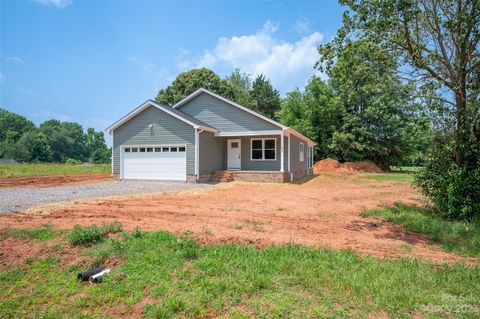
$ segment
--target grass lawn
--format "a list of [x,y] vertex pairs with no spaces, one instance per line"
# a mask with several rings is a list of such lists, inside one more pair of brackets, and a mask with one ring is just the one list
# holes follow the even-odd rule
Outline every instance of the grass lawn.
[[62,164],[46,163],[41,164],[37,163],[35,164],[16,164],[0,165],[0,178],[5,178],[40,175],[52,175],[75,174],[87,174],[91,173],[102,174],[107,174],[111,173],[111,165],[93,166],[71,165]]
[[[259,250],[249,245],[223,245],[200,247],[186,234],[177,236],[164,232],[142,232],[138,230],[130,233],[122,232],[118,238],[103,239],[87,248],[84,253],[88,267],[111,259],[120,261],[105,281],[97,285],[79,283],[75,276],[87,266],[65,266],[59,256],[44,254],[42,258],[29,258],[21,265],[6,267],[0,273],[0,317],[71,318],[99,318],[131,315],[135,304],[147,298],[148,302],[140,309],[146,318],[204,317],[237,318],[385,318],[409,318],[413,315],[421,315],[425,318],[461,317],[468,318],[479,316],[480,298],[480,268],[461,265],[438,265],[416,260],[380,260],[369,257],[360,257],[354,252],[316,249],[290,245]],[[13,234],[35,242],[47,243],[51,240],[57,240],[55,252],[71,249],[69,242],[81,235],[84,240],[97,239],[98,231],[117,232],[119,226],[110,227],[105,225],[94,228],[79,228],[75,231],[59,231],[49,227],[38,230],[20,231],[6,234],[2,240]]]
[[436,217],[430,209],[420,208],[398,204],[394,207],[374,210],[363,213],[364,216],[378,216],[388,221],[400,224],[410,231],[424,234],[430,239],[441,244],[444,249],[466,256],[480,257],[480,223],[468,223],[453,221],[447,221]]

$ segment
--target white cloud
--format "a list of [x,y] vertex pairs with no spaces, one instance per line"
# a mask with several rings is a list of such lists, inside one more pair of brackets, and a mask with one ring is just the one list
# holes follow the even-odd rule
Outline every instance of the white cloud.
[[24,60],[17,56],[10,56],[12,57],[7,57],[6,56],[5,61],[19,63],[19,64],[23,64],[25,63]]
[[250,35],[234,36],[229,38],[221,37],[214,48],[206,51],[198,58],[193,60],[184,59],[183,65],[199,67],[205,67],[228,72],[235,68],[239,68],[255,77],[260,74],[266,75],[275,87],[283,93],[305,84],[312,75],[319,74],[313,67],[318,57],[317,47],[324,38],[323,34],[319,32],[312,32],[303,36],[297,41],[292,42],[284,41],[274,36],[274,32],[278,30],[278,26],[268,20],[257,34]]
[[33,0],[33,1],[45,6],[53,6],[59,9],[62,9],[67,7],[71,5],[74,2],[71,0]]
[[43,110],[41,110],[33,114],[33,116],[37,118],[42,122],[46,120],[52,119],[56,119],[62,121],[71,121],[72,119],[71,117],[65,114],[57,113],[47,109]]
[[306,34],[310,32],[311,32],[314,22],[311,20],[306,18],[302,18],[295,22],[295,29],[298,33],[302,34]]

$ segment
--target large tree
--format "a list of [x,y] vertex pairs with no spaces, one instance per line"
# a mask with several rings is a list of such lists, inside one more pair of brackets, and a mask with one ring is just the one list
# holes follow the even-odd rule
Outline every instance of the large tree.
[[250,93],[254,101],[253,110],[268,117],[273,118],[275,113],[280,109],[280,96],[279,91],[274,88],[269,81],[262,73],[254,79]]
[[[384,1],[340,0],[341,4],[349,6],[344,15],[343,25],[332,42],[318,47],[321,55],[319,66],[328,68],[332,66],[339,51],[343,50],[350,41],[358,39],[368,39],[387,49],[398,58],[399,66],[398,70],[406,81],[420,89],[431,87],[436,88],[437,98],[449,109],[454,122],[447,132],[437,132],[446,135],[436,140],[450,146],[435,147],[431,155],[431,165],[427,165],[427,174],[420,184],[425,194],[432,197],[437,207],[449,216],[457,214],[460,218],[471,219],[476,215],[480,215],[480,206],[477,201],[480,196],[480,116],[479,112],[480,72],[480,0],[388,0]],[[418,90],[420,98],[423,90]]]
[[298,89],[288,93],[285,99],[282,100],[281,107],[276,116],[282,123],[295,129],[319,144],[315,148],[315,158],[319,159],[327,157],[336,157],[332,151],[331,146],[332,139],[334,132],[340,128],[343,116],[343,107],[339,98],[335,95],[331,86],[317,77],[312,77],[303,92]]
[[205,68],[198,69],[194,69],[179,74],[171,84],[158,92],[156,99],[157,102],[169,105],[171,106],[178,102],[199,88],[204,88],[230,99],[233,99],[233,91],[226,81],[221,79],[216,73],[209,69]]
[[344,50],[339,52],[336,63],[328,72],[331,84],[341,101],[343,109],[343,116],[341,126],[337,128],[332,137],[331,149],[340,160],[347,161],[370,160],[385,169],[394,164],[399,164],[407,149],[406,140],[406,131],[409,107],[407,100],[407,87],[403,85],[395,73],[396,67],[396,62],[389,52],[381,47],[369,41],[355,41],[347,44]]
[[40,124],[39,130],[47,137],[52,153],[52,160],[55,162],[64,162],[69,158],[73,158],[79,160],[85,160],[86,155],[84,149],[85,141],[85,137],[82,126],[80,124],[73,122],[60,122],[59,120],[51,119]]
[[233,100],[237,103],[243,106],[253,109],[255,105],[255,103],[251,95],[252,83],[250,76],[246,73],[242,72],[237,67],[230,75],[225,78],[226,82],[231,88],[233,92]]
[[98,164],[109,163],[111,160],[111,150],[106,146],[104,138],[104,133],[100,131],[98,132],[92,128],[88,128],[86,136],[85,151],[88,157],[89,162]]
[[35,129],[35,125],[30,121],[24,117],[15,113],[10,112],[5,109],[0,108],[0,158],[8,157],[11,156],[11,152],[14,147],[14,145],[21,137],[25,132]]

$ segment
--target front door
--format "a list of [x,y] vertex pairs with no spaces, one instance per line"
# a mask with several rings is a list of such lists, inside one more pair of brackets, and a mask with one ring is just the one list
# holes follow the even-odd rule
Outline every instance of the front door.
[[227,161],[227,169],[230,170],[240,170],[241,168],[241,140],[239,139],[230,139],[228,140],[227,141],[227,154],[228,152]]

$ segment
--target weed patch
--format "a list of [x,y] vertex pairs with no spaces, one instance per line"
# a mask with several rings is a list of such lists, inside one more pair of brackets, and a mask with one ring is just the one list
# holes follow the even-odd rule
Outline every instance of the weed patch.
[[109,234],[112,233],[117,233],[122,231],[122,225],[117,222],[113,222],[115,223],[104,224],[100,226],[93,225],[91,226],[85,226],[75,225],[72,231],[69,233],[68,238],[69,243],[73,245],[85,245],[99,242]]

